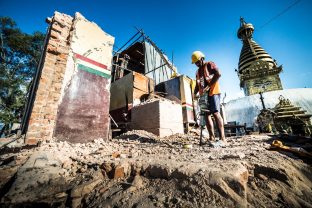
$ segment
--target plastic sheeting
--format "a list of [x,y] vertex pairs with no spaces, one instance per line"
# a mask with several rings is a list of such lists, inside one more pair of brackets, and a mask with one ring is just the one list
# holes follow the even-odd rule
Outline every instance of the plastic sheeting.
[[[252,127],[255,125],[255,121],[258,115],[262,109],[262,106],[259,94],[248,96],[230,101],[225,104],[225,113],[227,121],[235,121],[241,124],[247,123],[247,127]],[[278,99],[280,95],[290,100],[290,102],[294,105],[302,108],[302,110],[306,110],[308,114],[312,114],[312,88],[300,88],[296,89],[289,89],[267,92],[263,93],[264,102],[266,108],[274,108],[276,104],[280,101]]]
[[[156,49],[156,48],[149,43],[148,42],[144,42],[145,52],[145,75],[153,79],[154,80],[156,85],[161,82],[166,81],[170,79],[173,73],[173,70],[167,65],[165,60],[161,57],[161,55]],[[171,63],[166,56],[163,53],[163,55],[169,63],[170,65]]]

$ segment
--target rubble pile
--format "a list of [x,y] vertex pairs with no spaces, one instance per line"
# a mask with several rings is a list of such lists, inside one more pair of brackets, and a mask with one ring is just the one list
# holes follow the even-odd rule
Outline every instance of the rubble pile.
[[18,152],[11,151],[1,152],[1,161],[7,161],[0,164],[0,186],[1,207],[31,206],[78,207],[242,207],[250,206],[255,207],[312,207],[312,167],[291,153],[272,151],[268,150],[272,141],[271,137],[264,135],[252,135],[228,138],[228,145],[224,147],[213,148],[206,145],[200,147],[196,132],[185,135],[179,134],[168,137],[161,138],[145,131],[134,130],[109,141],[98,139],[86,144],[51,141],[43,142],[40,146],[32,149],[23,149]]

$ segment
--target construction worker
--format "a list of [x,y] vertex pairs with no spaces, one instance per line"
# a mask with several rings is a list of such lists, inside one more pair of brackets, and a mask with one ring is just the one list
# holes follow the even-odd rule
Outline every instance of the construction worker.
[[210,62],[205,62],[205,56],[202,52],[198,51],[194,51],[192,55],[192,64],[195,64],[198,68],[196,75],[196,85],[194,93],[196,95],[198,91],[200,96],[202,96],[206,93],[208,94],[208,101],[207,106],[208,104],[209,113],[207,113],[206,121],[206,125],[209,133],[209,140],[215,141],[214,128],[213,122],[211,117],[211,113],[214,117],[219,130],[221,143],[226,144],[224,130],[224,125],[223,120],[220,113],[220,93],[221,95],[219,83],[218,81],[221,76],[220,72],[218,68],[214,62],[208,61]]

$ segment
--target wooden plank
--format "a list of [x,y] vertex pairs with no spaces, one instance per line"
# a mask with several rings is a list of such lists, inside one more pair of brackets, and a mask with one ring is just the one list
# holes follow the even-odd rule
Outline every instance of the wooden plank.
[[153,91],[153,80],[141,74],[137,73],[134,72],[134,74],[133,87],[143,91],[147,93],[149,93],[149,91]]
[[135,88],[133,90],[133,99],[135,100],[136,99],[140,99],[140,101],[143,95],[147,95],[149,93]]

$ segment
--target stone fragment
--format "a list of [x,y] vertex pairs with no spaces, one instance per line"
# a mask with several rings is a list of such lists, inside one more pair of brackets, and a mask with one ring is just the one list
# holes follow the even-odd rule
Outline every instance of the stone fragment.
[[78,197],[80,198],[73,198],[71,202],[71,206],[72,208],[76,208],[80,207],[81,203],[82,197]]
[[139,188],[143,187],[144,183],[144,182],[141,176],[140,175],[136,175],[134,178],[133,183],[132,181],[132,185],[138,188]]
[[257,177],[260,179],[265,181],[269,179],[264,175],[262,174],[257,174]]
[[3,189],[1,188],[12,179],[13,179],[13,178],[17,171],[18,167],[11,167],[9,168],[1,168],[0,171],[0,189]]
[[80,185],[72,189],[71,194],[71,198],[78,198],[83,197],[91,192],[94,188],[96,186],[103,181],[101,180],[103,179],[97,179],[90,181]]
[[223,159],[244,159],[245,158],[245,154],[241,152],[239,152],[239,153],[227,154],[223,156]]
[[257,190],[258,189],[255,182],[253,181],[250,183],[253,190]]
[[136,191],[138,189],[142,188],[144,186],[144,182],[141,176],[140,175],[136,175],[133,180],[132,182],[132,186],[128,188],[130,189],[127,189],[131,192]]
[[67,197],[68,194],[64,192],[63,192],[56,194],[55,197],[58,198],[63,198]]
[[104,180],[105,178],[101,170],[98,170],[92,174],[92,178],[95,180],[96,179]]
[[139,156],[138,152],[133,152],[128,156],[131,158],[135,158]]
[[120,153],[116,152],[115,152],[113,153],[112,154],[112,158],[116,158],[120,157]]

